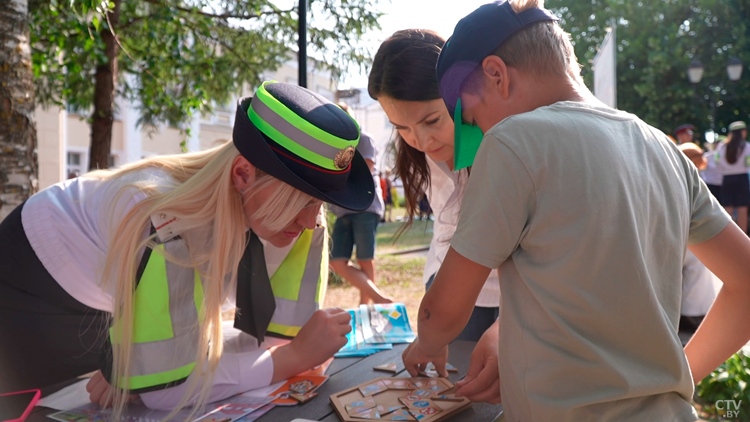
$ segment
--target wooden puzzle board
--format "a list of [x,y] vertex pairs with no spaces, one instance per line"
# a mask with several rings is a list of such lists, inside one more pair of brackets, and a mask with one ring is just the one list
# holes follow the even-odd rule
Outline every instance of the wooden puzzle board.
[[[426,422],[436,422],[443,421],[471,406],[471,401],[465,398],[457,398],[452,396],[455,391],[454,385],[447,378],[397,378],[388,377],[374,379],[344,391],[331,395],[330,399],[335,410],[341,420],[345,422],[359,422],[371,420],[400,420]],[[391,410],[398,406],[399,410]]]

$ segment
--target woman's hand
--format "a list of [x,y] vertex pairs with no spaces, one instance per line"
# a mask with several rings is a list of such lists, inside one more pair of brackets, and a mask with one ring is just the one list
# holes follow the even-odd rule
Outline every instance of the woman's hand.
[[447,377],[446,364],[448,357],[448,348],[447,346],[435,351],[424,350],[421,346],[418,338],[406,348],[402,356],[405,367],[412,377],[417,377],[420,372],[424,372],[428,363],[432,362],[439,375],[443,377]]
[[350,322],[351,318],[349,313],[339,308],[330,308],[316,311],[310,319],[301,329],[290,345],[299,359],[305,363],[306,370],[324,362],[341,349],[347,342],[346,336],[351,330]]
[[[97,371],[87,384],[86,389],[90,396],[90,401],[93,403],[97,403],[103,408],[109,407],[114,396],[113,388],[103,375],[101,371]],[[133,401],[138,397],[137,393],[129,396],[128,401]]]
[[496,322],[482,336],[475,347],[470,360],[470,365],[467,374],[464,379],[456,383],[457,390],[456,396],[464,396],[474,402],[486,402],[496,404],[501,402],[499,371],[498,370],[498,339],[499,335],[498,330],[498,323]]

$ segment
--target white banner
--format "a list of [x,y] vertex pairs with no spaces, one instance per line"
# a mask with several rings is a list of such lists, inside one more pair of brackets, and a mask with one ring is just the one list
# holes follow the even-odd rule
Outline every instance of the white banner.
[[615,31],[614,27],[609,29],[603,41],[596,56],[593,61],[594,85],[594,95],[605,104],[613,108],[617,108],[616,57]]

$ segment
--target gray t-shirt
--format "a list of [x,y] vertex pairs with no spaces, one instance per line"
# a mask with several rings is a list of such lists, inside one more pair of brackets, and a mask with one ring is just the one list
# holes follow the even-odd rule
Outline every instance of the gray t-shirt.
[[[372,172],[373,180],[375,188],[375,198],[369,208],[364,211],[374,213],[382,217],[384,209],[384,204],[382,190],[380,184],[379,174],[378,151],[374,140],[369,134],[362,132],[357,146],[357,150],[365,160],[372,160],[374,164]],[[349,214],[356,213],[352,211],[333,205],[329,205],[329,210],[339,217]]]
[[475,160],[452,245],[462,255],[482,265],[499,269],[501,287],[500,372],[502,398],[508,421],[696,421],[692,405],[693,381],[677,332],[680,310],[682,267],[688,243],[704,242],[719,233],[731,221],[699,176],[697,169],[663,134],[631,114],[594,104],[575,102],[560,102],[505,119],[487,132]]

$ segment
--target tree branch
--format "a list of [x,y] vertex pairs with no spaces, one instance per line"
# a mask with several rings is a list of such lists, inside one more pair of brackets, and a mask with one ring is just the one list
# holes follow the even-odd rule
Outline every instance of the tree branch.
[[192,23],[186,20],[184,23],[186,27],[190,28],[196,36],[207,38],[217,43],[227,50],[242,63],[249,68],[253,68],[253,65],[245,60],[235,49],[226,43],[221,39],[213,36],[209,34],[200,32]]
[[186,8],[178,6],[170,5],[158,0],[144,0],[148,3],[155,4],[155,5],[172,7],[180,11],[193,14],[198,14],[206,17],[213,18],[224,19],[233,18],[246,20],[258,18],[267,15],[278,15],[288,13],[296,10],[295,8],[284,10],[275,10],[264,12],[257,14],[234,14],[229,12],[221,14],[216,14],[203,11],[196,8]]
[[125,29],[140,21],[145,19],[149,19],[155,15],[156,14],[148,14],[150,15],[141,16],[137,16],[131,19],[125,23],[119,26],[117,29]]

